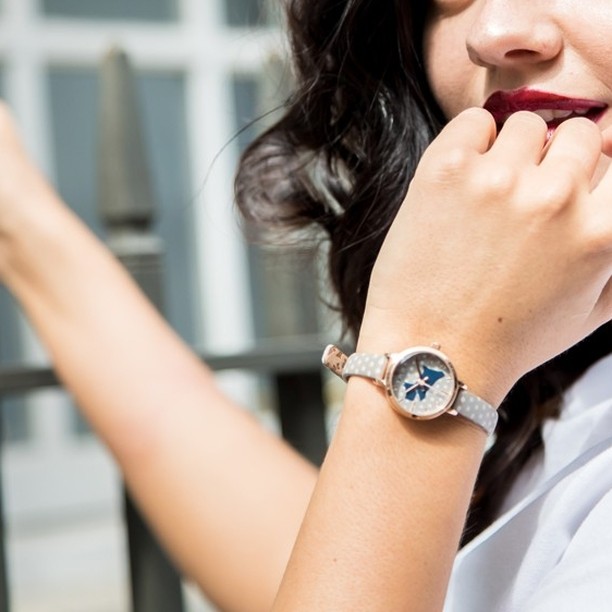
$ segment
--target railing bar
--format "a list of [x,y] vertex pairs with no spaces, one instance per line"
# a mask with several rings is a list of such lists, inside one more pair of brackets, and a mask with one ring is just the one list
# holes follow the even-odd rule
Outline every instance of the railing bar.
[[[234,370],[248,370],[263,373],[278,373],[293,372],[311,369],[320,365],[321,346],[315,345],[311,342],[300,348],[261,347],[237,354],[203,356],[202,358],[213,371]],[[40,388],[62,386],[52,368],[35,366],[2,366],[0,370],[0,396],[5,394],[25,392]]]
[[0,369],[0,395],[7,395],[13,393],[27,392],[35,389],[47,387],[55,387],[60,385],[58,379],[53,370],[46,368],[24,367],[4,367]]

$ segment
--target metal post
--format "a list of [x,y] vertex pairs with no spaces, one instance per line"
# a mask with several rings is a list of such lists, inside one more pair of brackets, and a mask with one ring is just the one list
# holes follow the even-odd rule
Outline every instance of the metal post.
[[[5,398],[0,394],[0,611],[5,612],[9,612],[9,589],[6,556],[6,546],[5,529],[6,525],[4,508],[3,491],[3,485],[2,446],[4,442],[3,421],[2,417],[5,407]],[[10,333],[7,338],[6,332],[10,331],[11,327],[14,323],[13,317],[13,313],[7,309],[7,303],[4,298],[7,297],[4,289],[0,286],[0,316],[2,320],[2,325],[9,325],[8,329],[5,327],[0,334],[0,359],[4,361],[7,357],[7,347],[11,342]]]
[[[99,150],[99,206],[101,216],[109,231],[107,243],[158,309],[163,310],[162,273],[163,246],[160,239],[152,234],[150,229],[154,216],[154,201],[152,184],[140,126],[139,107],[137,100],[135,79],[125,53],[114,48],[105,56],[101,71],[101,104]],[[128,535],[133,607],[134,612],[180,612],[184,609],[179,575],[126,492],[125,509]]]
[[[6,557],[5,528],[2,480],[2,471],[0,462],[0,612],[9,612],[9,589],[7,575]],[[2,421],[0,417],[0,446],[3,440]],[[1,407],[2,398],[0,398],[0,409]],[[0,460],[2,455],[0,454]]]
[[320,369],[308,372],[282,373],[276,375],[275,379],[277,392],[279,415],[283,437],[297,450],[315,464],[321,465],[327,449],[327,440],[325,426],[325,407],[323,399],[322,377]]

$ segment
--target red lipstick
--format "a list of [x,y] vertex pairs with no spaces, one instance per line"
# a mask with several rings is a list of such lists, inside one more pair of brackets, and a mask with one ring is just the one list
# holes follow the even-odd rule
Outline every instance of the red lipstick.
[[498,91],[492,94],[484,104],[484,108],[492,114],[500,129],[509,116],[514,113],[522,110],[534,112],[541,116],[549,126],[549,137],[559,124],[569,118],[583,116],[597,123],[609,105],[596,100],[573,98],[527,88],[523,88],[511,91]]

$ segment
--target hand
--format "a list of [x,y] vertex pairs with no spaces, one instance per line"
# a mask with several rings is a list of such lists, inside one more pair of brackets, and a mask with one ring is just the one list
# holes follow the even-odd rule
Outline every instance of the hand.
[[[497,138],[494,120],[484,109],[469,109],[450,122],[424,154],[403,204],[390,229],[373,270],[359,345],[359,351],[396,351],[411,345],[438,342],[457,367],[460,378],[491,402],[498,402],[521,375],[576,343],[612,317],[612,201],[612,170],[602,170],[602,134],[595,124],[584,118],[571,119],[560,125],[548,144],[546,123],[537,115],[523,111],[510,117]],[[397,282],[403,270],[410,270],[410,283]]]

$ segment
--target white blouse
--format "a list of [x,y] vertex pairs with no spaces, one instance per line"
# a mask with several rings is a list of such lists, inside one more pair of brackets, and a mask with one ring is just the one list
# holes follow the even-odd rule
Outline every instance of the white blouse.
[[523,472],[512,489],[499,519],[458,553],[453,570],[444,612],[612,612],[612,355],[595,363],[566,393],[560,419],[546,422],[543,429],[544,449]]

